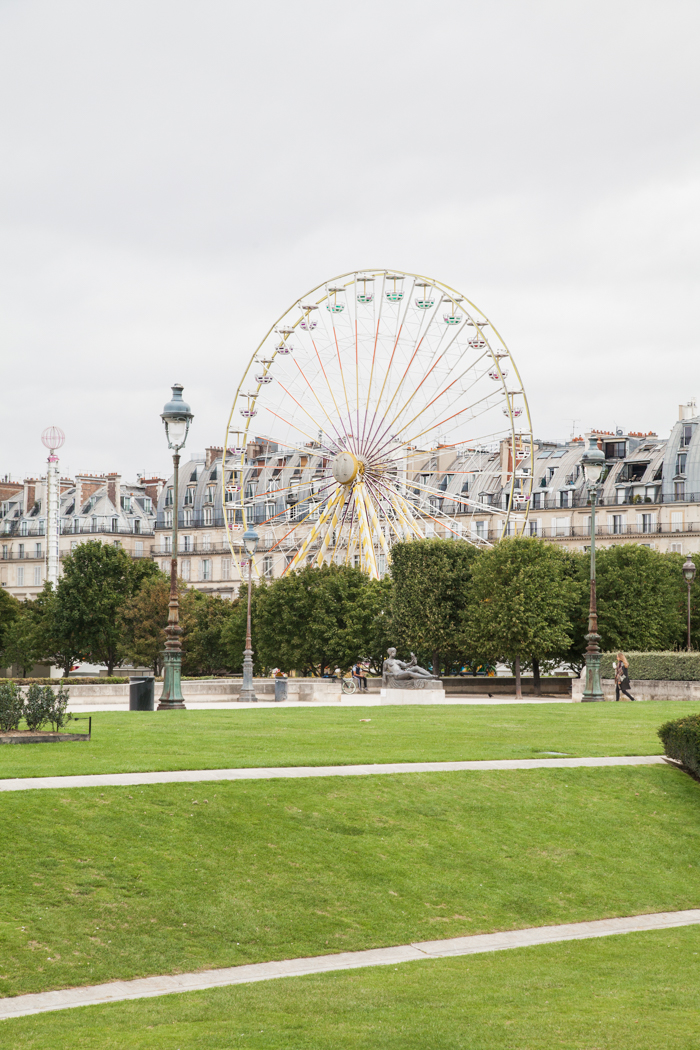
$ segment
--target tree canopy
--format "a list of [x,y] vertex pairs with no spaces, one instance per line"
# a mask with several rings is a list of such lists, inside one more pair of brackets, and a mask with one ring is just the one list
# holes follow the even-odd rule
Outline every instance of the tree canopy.
[[516,665],[516,678],[522,661],[556,658],[566,652],[571,641],[569,616],[571,597],[561,550],[539,538],[503,538],[492,548],[482,551],[473,565],[471,599],[466,609],[465,632],[468,646],[472,653],[492,662],[506,660]]
[[469,543],[437,539],[397,543],[392,549],[391,577],[393,582],[392,626],[396,636],[395,646],[418,653],[421,660],[431,660],[434,673],[439,673],[440,654],[449,661],[464,659],[466,638],[463,611],[470,599],[473,568],[479,556],[478,549]]

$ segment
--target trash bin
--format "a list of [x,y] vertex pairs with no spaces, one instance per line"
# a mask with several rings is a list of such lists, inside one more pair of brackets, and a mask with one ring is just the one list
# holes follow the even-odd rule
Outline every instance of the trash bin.
[[288,680],[285,678],[275,678],[275,694],[274,698],[275,702],[287,701],[288,693]]
[[129,694],[129,709],[137,711],[154,711],[154,677],[130,677]]

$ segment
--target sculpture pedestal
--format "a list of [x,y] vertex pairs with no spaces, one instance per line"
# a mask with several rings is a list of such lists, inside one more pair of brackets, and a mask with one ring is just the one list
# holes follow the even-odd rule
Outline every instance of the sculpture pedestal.
[[445,702],[445,690],[439,681],[434,683],[429,680],[414,688],[395,688],[389,687],[380,689],[380,704],[437,704]]

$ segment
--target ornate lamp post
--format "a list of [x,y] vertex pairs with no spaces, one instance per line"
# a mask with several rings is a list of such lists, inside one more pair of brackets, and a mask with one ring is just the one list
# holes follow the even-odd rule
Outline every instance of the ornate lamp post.
[[597,488],[605,462],[604,454],[597,446],[598,438],[591,436],[589,440],[589,446],[582,458],[582,463],[588,488],[591,504],[590,586],[590,598],[586,656],[586,673],[585,686],[582,697],[583,702],[604,701],[600,675],[600,636],[598,632],[595,565],[595,511],[597,499]]
[[246,643],[244,652],[243,671],[243,681],[239,701],[244,702],[258,702],[254,691],[253,676],[253,656],[251,630],[251,604],[252,582],[252,561],[258,545],[259,537],[253,528],[249,526],[243,534],[243,541],[248,557],[248,586]]
[[696,571],[696,567],[688,554],[682,568],[682,571],[687,584],[687,650],[691,652],[691,585],[695,577]]
[[165,427],[168,447],[173,450],[173,461],[174,479],[173,483],[172,540],[169,611],[164,658],[164,684],[157,710],[185,709],[181,689],[181,665],[182,657],[180,636],[182,632],[179,622],[179,605],[177,589],[178,563],[178,512],[179,508],[178,481],[180,459],[179,452],[185,444],[193,415],[188,404],[182,398],[182,384],[175,384],[172,388],[172,398],[165,406],[161,414]]

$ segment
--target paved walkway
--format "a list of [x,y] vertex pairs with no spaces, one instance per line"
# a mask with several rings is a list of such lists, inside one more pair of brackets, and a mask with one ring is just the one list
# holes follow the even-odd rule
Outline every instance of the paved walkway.
[[0,1000],[0,1019],[25,1016],[54,1010],[160,996],[168,994],[295,976],[480,953],[566,941],[700,924],[700,909],[650,914],[462,937],[435,941],[413,943],[394,947],[248,965],[182,974],[150,977],[127,981],[117,981],[100,985],[16,996]]
[[[191,710],[217,710],[221,709],[247,711],[268,708],[283,709],[287,708],[350,707],[409,706],[490,705],[527,705],[561,703],[572,704],[572,697],[525,698],[518,700],[513,696],[490,696],[485,695],[453,696],[447,697],[436,704],[432,701],[415,700],[408,704],[397,705],[380,699],[379,695],[363,696],[344,696],[342,700],[287,701],[279,702],[259,700],[256,704],[236,701],[186,699],[186,709]],[[88,714],[100,711],[128,711],[128,697],[124,697],[121,701],[101,702],[80,701],[76,700],[69,703],[67,710],[75,714]]]
[[314,766],[158,771],[9,779],[0,780],[0,791],[14,791],[38,789],[147,785],[161,783],[322,777],[435,772],[502,770],[520,770],[550,768],[629,766],[661,764],[669,760],[660,756],[571,757],[513,760],[434,762],[325,766]]

